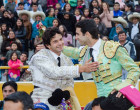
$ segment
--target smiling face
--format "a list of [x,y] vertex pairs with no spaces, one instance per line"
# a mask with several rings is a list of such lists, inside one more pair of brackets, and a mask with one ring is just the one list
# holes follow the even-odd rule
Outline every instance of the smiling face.
[[59,56],[61,53],[63,49],[64,43],[63,39],[62,41],[62,36],[63,35],[59,34],[56,33],[54,37],[51,39],[50,44],[51,45],[46,45],[49,49],[50,50],[55,53]]

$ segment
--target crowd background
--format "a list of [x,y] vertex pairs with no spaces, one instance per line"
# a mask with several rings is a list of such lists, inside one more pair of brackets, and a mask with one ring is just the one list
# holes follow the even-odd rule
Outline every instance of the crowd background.
[[[7,70],[0,70],[0,79],[3,76],[7,76],[6,80],[23,81],[32,81],[31,75],[29,71],[25,69],[19,70],[15,68],[21,67],[24,65],[28,65],[27,61],[30,60],[30,55],[31,50],[33,54],[37,52],[36,47],[37,45],[42,44],[41,34],[40,29],[41,26],[45,28],[58,27],[62,34],[63,35],[64,45],[69,46],[78,47],[81,45],[75,39],[75,24],[79,21],[85,19],[93,19],[97,25],[98,30],[99,32],[97,36],[106,41],[109,40],[113,40],[118,42],[127,49],[129,56],[135,61],[140,61],[140,23],[139,25],[140,17],[140,0],[136,2],[132,0],[4,0],[4,2],[1,0],[0,3],[0,66],[8,65],[13,69]],[[123,79],[125,79],[128,71],[123,70]],[[76,64],[78,63],[78,60],[72,59],[73,63]],[[76,79],[83,79],[81,77]]]

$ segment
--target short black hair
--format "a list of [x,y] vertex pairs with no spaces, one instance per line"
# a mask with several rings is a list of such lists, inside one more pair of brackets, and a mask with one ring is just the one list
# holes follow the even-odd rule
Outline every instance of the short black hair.
[[3,90],[6,86],[10,86],[13,87],[14,90],[17,91],[17,83],[14,81],[7,81],[9,82],[5,82],[2,86],[2,92]]
[[24,54],[27,56],[28,59],[28,53],[26,52],[22,52],[21,55]]
[[16,44],[18,48],[18,43],[16,42],[12,42],[11,45],[12,47],[12,44]]
[[31,7],[34,5],[38,6],[38,3],[31,3]]
[[100,105],[100,103],[107,97],[102,96],[98,98],[95,98],[92,103],[92,107]]
[[118,36],[121,34],[125,33],[126,36],[126,32],[124,31],[120,31],[118,34]]
[[33,107],[33,101],[30,95],[29,95],[25,92],[16,92],[12,94],[11,94],[4,99],[5,103],[7,101],[11,101],[15,103],[21,102],[23,105],[23,110],[33,109],[31,110],[33,110],[34,105]]
[[46,44],[49,45],[50,45],[51,39],[57,34],[61,34],[62,35],[58,28],[57,27],[54,27],[50,28],[46,29],[46,30],[43,35],[43,42],[46,48]]
[[18,6],[23,5],[24,7],[24,3],[20,2],[19,4],[18,2]]
[[76,24],[76,28],[81,28],[81,32],[84,34],[87,32],[89,32],[91,35],[93,39],[98,39],[98,31],[97,26],[93,19],[85,19],[80,21]]
[[114,7],[116,3],[117,4],[120,6],[120,3],[119,2],[115,2],[114,5]]

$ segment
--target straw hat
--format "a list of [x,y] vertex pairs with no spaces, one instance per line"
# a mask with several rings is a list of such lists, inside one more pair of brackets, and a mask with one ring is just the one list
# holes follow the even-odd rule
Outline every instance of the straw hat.
[[128,19],[131,23],[133,19],[134,18],[139,18],[140,21],[140,14],[136,12],[135,12],[132,14],[128,15]]
[[36,12],[34,12],[32,16],[32,18],[35,22],[35,17],[39,15],[40,17],[41,15],[43,21],[45,18],[46,17],[44,12],[40,11]]
[[117,22],[122,24],[125,29],[128,25],[127,21],[123,18],[121,17],[117,17],[119,18],[113,18],[112,20],[113,22]]
[[20,10],[22,11],[19,11],[18,15],[20,19],[23,14],[29,15],[28,16],[30,20],[31,16],[31,15],[29,11],[25,10]]

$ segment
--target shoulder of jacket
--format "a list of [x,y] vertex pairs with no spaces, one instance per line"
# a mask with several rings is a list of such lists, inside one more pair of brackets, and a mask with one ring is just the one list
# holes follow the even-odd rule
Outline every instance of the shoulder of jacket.
[[85,54],[88,48],[88,45],[85,46],[81,49],[79,57],[79,61],[81,61],[81,59]]
[[121,46],[119,42],[109,41],[105,42],[105,43],[103,47],[103,50],[106,57],[110,59],[114,57],[119,46],[120,47]]

